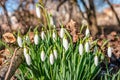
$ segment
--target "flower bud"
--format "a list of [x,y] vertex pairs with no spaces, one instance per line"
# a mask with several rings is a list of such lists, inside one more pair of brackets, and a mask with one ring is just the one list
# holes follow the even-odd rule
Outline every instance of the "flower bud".
[[22,39],[19,35],[17,38],[17,42],[20,48],[21,46],[22,48]]
[[35,45],[38,45],[39,41],[39,37],[37,32],[36,32],[34,37],[34,41]]
[[107,52],[108,57],[111,57],[112,55],[112,49],[109,45]]
[[45,34],[43,30],[41,33],[41,39],[44,40],[45,38]]
[[25,57],[26,55],[27,53],[28,55],[28,50],[25,45],[23,51]]
[[45,53],[42,49],[41,55],[40,58],[41,56],[41,61],[43,61],[44,63],[45,59]]
[[55,48],[53,51],[55,59],[57,59],[57,50]]
[[53,32],[52,36],[54,41],[56,40],[56,34],[53,30]]
[[94,63],[96,67],[98,64],[98,57],[97,54],[94,58]]
[[61,28],[60,31],[60,37],[63,38],[65,34],[64,28]]
[[64,37],[63,40],[63,46],[67,52],[69,45],[68,41],[66,37]]
[[85,36],[88,37],[90,36],[90,32],[88,26],[85,32]]
[[25,54],[25,59],[27,64],[30,65],[31,63],[31,58],[29,54]]
[[79,45],[79,54],[82,55],[83,53],[83,46],[81,42]]
[[54,63],[54,56],[51,52],[50,57],[50,64],[53,65]]
[[36,14],[38,18],[41,18],[41,14],[40,9],[36,4]]
[[88,40],[85,44],[85,51],[88,52],[89,52],[90,48],[90,47]]
[[54,25],[54,21],[52,16],[50,16],[50,25]]

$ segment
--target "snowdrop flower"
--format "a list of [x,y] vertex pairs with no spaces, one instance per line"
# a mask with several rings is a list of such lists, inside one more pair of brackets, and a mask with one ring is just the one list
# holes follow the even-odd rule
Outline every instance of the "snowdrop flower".
[[36,14],[38,18],[41,18],[41,14],[40,9],[38,5],[36,5]]
[[61,28],[60,31],[60,37],[63,38],[65,34],[64,28]]
[[54,25],[54,21],[52,16],[50,16],[50,25]]
[[97,54],[94,58],[94,63],[96,67],[98,64],[98,57]]
[[25,59],[27,64],[30,65],[31,63],[31,58],[29,54],[25,54]]
[[26,56],[27,53],[28,55],[28,50],[25,45],[23,49],[24,56]]
[[56,34],[54,30],[52,35],[54,42],[56,39]]
[[90,32],[88,26],[85,32],[85,36],[88,37],[90,36]]
[[112,56],[112,48],[109,46],[107,50],[107,54],[109,58],[110,57]]
[[22,47],[22,42],[23,44],[22,39],[18,34],[17,40],[17,44],[18,42],[19,47]]
[[50,64],[53,65],[54,63],[54,56],[51,52],[50,57]]
[[43,61],[44,63],[45,59],[45,54],[44,50],[41,51],[41,55],[40,58],[41,56],[41,61]]
[[38,45],[39,41],[39,39],[38,32],[35,32],[34,41],[35,45]]
[[44,40],[45,38],[45,34],[43,30],[41,33],[41,39]]
[[79,45],[79,54],[82,55],[83,53],[83,46],[81,42]]
[[89,52],[90,48],[89,42],[87,41],[86,40],[85,47],[85,51],[88,52]]
[[68,41],[66,37],[64,37],[63,40],[63,46],[67,52],[69,45]]
[[55,59],[57,59],[57,50],[55,48],[53,51]]

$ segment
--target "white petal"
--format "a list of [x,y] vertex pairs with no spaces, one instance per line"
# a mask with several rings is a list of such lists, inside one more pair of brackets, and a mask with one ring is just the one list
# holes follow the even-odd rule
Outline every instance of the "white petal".
[[85,34],[85,35],[89,37],[90,33],[89,29],[87,27]]
[[25,59],[27,64],[30,65],[31,63],[31,58],[29,54],[26,54]]
[[83,46],[80,42],[79,47],[79,54],[82,55],[83,53]]
[[64,29],[65,28],[61,28],[60,33],[60,37],[63,38],[65,34]]
[[41,61],[43,61],[44,63],[45,59],[45,54],[43,50],[41,53]]
[[88,40],[85,44],[85,51],[88,52],[89,52],[90,48],[90,47]]
[[67,52],[69,46],[68,41],[66,38],[63,38],[63,46]]
[[52,54],[50,54],[50,64],[53,65],[54,63],[54,55]]
[[53,36],[53,40],[56,40],[56,35],[54,31],[52,35]]
[[110,47],[108,47],[107,53],[108,57],[111,57],[112,55],[112,48]]
[[54,25],[53,17],[51,15],[50,20],[50,24],[53,25]]
[[19,35],[17,39],[17,40],[19,47],[22,47],[22,39]]
[[53,50],[54,56],[56,60],[57,58],[57,50]]
[[36,35],[35,33],[34,40],[35,45],[38,45],[39,41],[39,37],[37,33]]
[[28,51],[26,47],[24,47],[23,51],[25,57],[27,53],[28,55]]
[[95,56],[94,59],[94,63],[96,67],[98,64],[98,56]]
[[41,13],[39,7],[36,6],[36,14],[38,18],[41,18]]
[[41,39],[44,40],[45,38],[45,34],[43,30],[41,33]]

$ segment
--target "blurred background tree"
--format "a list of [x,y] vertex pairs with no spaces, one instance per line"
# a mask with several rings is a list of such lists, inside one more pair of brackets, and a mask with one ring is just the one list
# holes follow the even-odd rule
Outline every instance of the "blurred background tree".
[[[42,24],[46,25],[46,21],[43,10],[41,8],[41,15],[42,15],[41,19],[38,19],[35,12],[35,7],[36,3],[38,3],[42,4],[48,12],[48,13],[52,14],[53,21],[56,26],[59,27],[59,26],[60,21],[63,25],[67,25],[67,24],[71,19],[76,22],[76,28],[78,28],[82,23],[84,19],[85,21],[86,19],[87,23],[92,31],[92,35],[95,36],[100,30],[100,29],[102,30],[102,34],[104,34],[104,30],[106,30],[105,28],[109,27],[109,29],[111,25],[113,31],[113,28],[116,28],[116,30],[120,31],[119,24],[120,26],[120,19],[119,21],[120,15],[120,0],[0,0],[0,32],[3,33],[9,31],[16,31],[19,29],[21,30],[22,34],[25,34],[29,29],[29,28],[33,29],[38,23],[40,27]],[[114,26],[116,27],[113,27]]]

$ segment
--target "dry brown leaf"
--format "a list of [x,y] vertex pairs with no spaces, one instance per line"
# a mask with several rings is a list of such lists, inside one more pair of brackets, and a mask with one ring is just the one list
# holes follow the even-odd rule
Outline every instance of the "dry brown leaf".
[[15,36],[11,33],[7,32],[8,33],[3,34],[3,39],[6,40],[4,41],[8,43],[12,43],[16,42],[16,40]]
[[66,26],[66,27],[70,32],[71,36],[72,34],[73,42],[76,42],[78,39],[77,31],[75,26],[76,24],[76,22],[71,19],[70,21]]
[[31,42],[33,43],[34,41],[34,32],[29,32],[29,37]]

